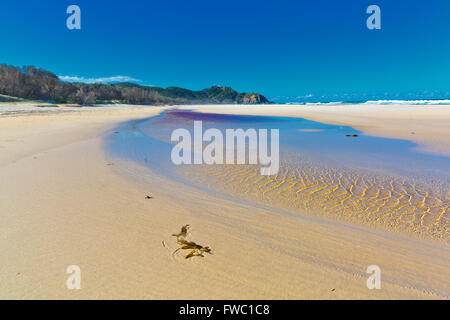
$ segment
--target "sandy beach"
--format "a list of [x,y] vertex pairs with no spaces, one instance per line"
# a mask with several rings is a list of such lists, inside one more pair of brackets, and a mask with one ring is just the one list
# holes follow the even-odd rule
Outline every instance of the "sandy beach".
[[[154,116],[167,109],[163,107],[124,108],[6,115],[0,118],[0,299],[429,299],[450,298],[450,248],[447,242],[412,237],[311,216],[294,215],[268,206],[216,196],[172,180],[127,159],[112,157],[104,151],[104,138],[114,133],[119,123]],[[185,106],[177,108],[204,112],[299,117],[326,123],[351,126],[369,135],[410,140],[418,144],[418,150],[450,156],[449,106],[271,106]],[[173,253],[178,246],[173,235],[185,224],[191,225],[189,238],[212,249],[213,254],[189,259]],[[368,290],[366,268],[371,265],[379,265],[382,272],[382,290]],[[80,266],[82,278],[80,290],[68,290],[66,268],[71,265]]]

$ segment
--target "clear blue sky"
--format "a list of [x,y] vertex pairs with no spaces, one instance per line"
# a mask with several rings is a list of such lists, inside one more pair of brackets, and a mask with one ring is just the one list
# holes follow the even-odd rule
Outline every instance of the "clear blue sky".
[[[262,93],[271,98],[282,96],[296,96],[331,97],[333,101],[343,97],[355,99],[367,97],[450,97],[450,0],[387,0],[338,0],[333,1],[313,0],[304,1],[298,0],[238,0],[133,0],[121,1],[105,0],[12,1],[0,0],[0,62],[15,65],[35,65],[60,75],[90,78],[101,78],[121,75],[141,80],[143,84],[162,86],[178,86],[194,89],[201,89],[216,84],[230,86],[240,91],[253,91]],[[71,31],[66,28],[66,7],[72,4],[80,5],[82,13],[82,30]],[[371,3],[381,7],[382,30],[368,30],[366,26],[366,9]]]

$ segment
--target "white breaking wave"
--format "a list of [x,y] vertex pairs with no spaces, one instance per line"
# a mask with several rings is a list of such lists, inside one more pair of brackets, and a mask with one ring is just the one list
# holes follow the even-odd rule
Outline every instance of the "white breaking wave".
[[352,102],[347,102],[349,103],[338,101],[334,102],[287,102],[283,104],[290,105],[334,105],[351,104],[355,104]]
[[367,101],[363,103],[365,104],[369,104],[390,105],[450,105],[450,99],[443,99],[441,100],[383,100]]
[[380,105],[450,105],[450,99],[442,99],[440,100],[381,100],[363,101],[357,102],[359,101],[342,101],[320,102],[288,102],[283,104],[292,105],[344,105],[357,104]]

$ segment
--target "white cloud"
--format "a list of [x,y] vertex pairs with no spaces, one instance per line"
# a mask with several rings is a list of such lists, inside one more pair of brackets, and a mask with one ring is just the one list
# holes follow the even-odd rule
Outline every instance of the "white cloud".
[[105,77],[99,78],[89,78],[73,76],[58,76],[60,80],[68,82],[76,82],[92,84],[93,83],[103,83],[124,82],[141,82],[141,80],[137,79],[131,77],[118,75],[118,76]]

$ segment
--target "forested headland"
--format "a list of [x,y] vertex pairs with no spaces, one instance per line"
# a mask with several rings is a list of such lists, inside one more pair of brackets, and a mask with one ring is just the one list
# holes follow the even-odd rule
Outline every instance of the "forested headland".
[[108,84],[98,83],[92,84],[63,82],[53,73],[33,66],[17,67],[0,63],[0,94],[22,99],[46,101],[46,102],[87,105],[106,103],[122,103],[131,104],[154,105],[199,104],[260,104],[269,102],[263,95],[256,93],[240,93],[228,87],[216,86],[198,91],[194,91],[177,87],[164,88],[149,86],[145,86],[133,83],[112,83]]

